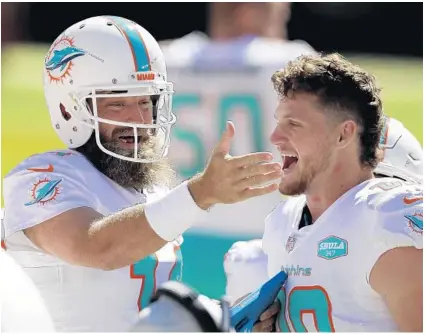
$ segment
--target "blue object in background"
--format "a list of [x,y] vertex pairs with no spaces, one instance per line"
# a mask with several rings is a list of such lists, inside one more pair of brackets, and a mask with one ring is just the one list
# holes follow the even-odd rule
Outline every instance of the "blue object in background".
[[257,291],[253,292],[241,300],[234,306],[230,309],[231,323],[232,327],[238,332],[251,332],[255,323],[258,321],[261,315],[276,299],[280,291],[284,285],[287,279],[287,274],[283,271],[281,271],[260,287]]

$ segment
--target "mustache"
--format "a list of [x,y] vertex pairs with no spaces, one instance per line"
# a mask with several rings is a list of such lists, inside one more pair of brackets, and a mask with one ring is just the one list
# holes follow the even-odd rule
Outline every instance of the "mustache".
[[[130,187],[145,189],[163,186],[170,187],[174,182],[175,174],[167,159],[152,163],[140,163],[125,161],[109,155],[101,150],[97,144],[94,131],[88,142],[75,150],[85,155],[86,157],[99,171],[125,188]],[[155,157],[157,151],[156,146],[157,142],[155,137],[150,137],[150,142],[142,144],[138,153],[138,157],[143,158]],[[105,148],[113,152],[127,156],[133,156],[133,152],[120,148],[115,140],[107,140],[100,134],[101,141]]]
[[[112,131],[111,137],[113,140],[117,140],[121,137],[131,137],[135,136],[135,133],[133,128],[117,128]],[[142,129],[138,128],[136,132],[136,136],[139,137],[140,141],[145,142],[146,142],[152,139],[152,138],[155,134],[155,129]]]

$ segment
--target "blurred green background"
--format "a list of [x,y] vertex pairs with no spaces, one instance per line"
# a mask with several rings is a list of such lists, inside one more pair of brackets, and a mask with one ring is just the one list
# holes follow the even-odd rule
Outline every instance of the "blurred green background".
[[[45,103],[42,87],[42,76],[44,56],[48,46],[44,45],[18,44],[9,47],[2,52],[2,99],[1,103],[2,131],[2,145],[1,149],[2,167],[2,178],[16,165],[31,154],[64,147],[52,128]],[[387,114],[401,120],[410,131],[422,142],[422,62],[420,58],[402,58],[362,56],[353,56],[345,55],[351,60],[373,73],[377,77],[379,85],[383,88],[384,109]],[[217,235],[211,234],[207,235],[192,233],[185,233],[185,241],[182,248],[184,256],[184,265],[183,280],[201,292],[218,299],[224,292],[225,278],[222,262],[223,256],[233,242],[261,236],[232,235],[224,234]]]
[[[42,73],[44,56],[48,46],[44,45],[17,45],[9,48],[2,53],[2,99],[1,103],[2,131],[2,178],[18,163],[29,155],[37,152],[65,147],[57,137],[51,127],[42,89]],[[422,144],[422,88],[422,61],[418,58],[379,58],[360,56],[348,57],[352,60],[377,76],[380,85],[383,89],[384,109],[387,114],[401,120],[409,130],[411,130]]]

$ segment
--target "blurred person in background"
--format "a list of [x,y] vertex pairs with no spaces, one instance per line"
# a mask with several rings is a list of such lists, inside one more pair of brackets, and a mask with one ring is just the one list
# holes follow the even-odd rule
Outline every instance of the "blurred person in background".
[[264,3],[258,2],[242,2],[234,3],[212,2],[209,7],[208,28],[211,39],[218,41],[222,41],[236,39],[245,36],[256,36],[269,37],[287,40],[287,25],[290,19],[291,11],[289,2],[268,2]]
[[171,190],[173,172],[166,158],[170,143],[170,131],[176,120],[171,108],[173,85],[168,80],[165,62],[157,42],[151,34],[135,22],[117,16],[100,16],[86,19],[73,25],[60,34],[50,47],[44,61],[44,92],[52,126],[68,149],[34,154],[20,163],[8,173],[3,182],[5,244],[8,253],[34,282],[51,315],[56,331],[124,331],[136,322],[138,311],[147,305],[157,286],[168,280],[180,280],[182,275],[181,234],[208,214],[208,209],[217,203],[233,203],[276,191],[276,184],[266,184],[281,177],[281,165],[272,161],[269,151],[240,156],[230,156],[229,151],[235,132],[234,124],[229,122],[213,152],[205,170]]
[[[261,150],[277,152],[267,139],[267,133],[271,131],[272,123],[267,120],[276,106],[277,100],[269,78],[277,66],[282,67],[290,60],[302,54],[315,52],[307,42],[298,40],[292,41],[288,39],[287,27],[291,14],[291,3],[255,3],[241,2],[235,3],[215,2],[209,4],[207,35],[197,31],[191,33],[178,39],[159,42],[168,66],[169,79],[179,84],[173,102],[173,108],[181,121],[173,128],[173,138],[176,150],[170,152],[170,159],[180,172],[181,180],[190,177],[203,168],[208,159],[205,153],[212,149],[216,140],[224,129],[226,119],[230,118],[237,124],[240,137],[236,138],[231,149],[234,154],[244,154]],[[202,291],[217,295],[223,293],[224,279],[222,273],[213,273],[209,268],[222,266],[223,257],[232,241],[251,235],[262,235],[264,218],[280,201],[282,197],[277,191],[261,197],[255,198],[233,205],[218,205],[212,208],[208,217],[185,237],[188,241],[185,245],[190,261],[202,270],[194,272],[194,266],[185,268],[185,279]],[[192,250],[199,246],[206,249],[214,247],[215,252],[205,251],[203,261],[192,259]]]
[[290,3],[286,2],[277,3],[269,2],[260,3],[256,2],[237,2],[233,3],[219,2],[209,3],[208,22],[208,36],[200,32],[195,31],[179,39],[159,42],[169,66],[184,66],[189,68],[210,69],[230,69],[241,66],[264,66],[274,64],[283,66],[285,62],[296,57],[301,54],[314,52],[311,46],[303,40],[289,41],[287,34],[287,27],[290,17]]
[[29,5],[27,3],[13,2],[1,2],[1,45],[3,50],[10,43],[19,41],[23,39],[26,26],[26,21],[27,10]]
[[[374,170],[375,177],[394,177],[407,182],[422,184],[423,174],[423,163],[422,148],[420,143],[410,131],[399,121],[393,118],[387,118],[386,124],[383,128],[381,135],[380,146],[383,151],[383,159]],[[226,275],[226,298],[233,303],[238,299],[257,289],[269,279],[267,271],[267,257],[262,248],[262,239],[255,239],[247,241],[238,241],[231,246],[224,259],[224,268]],[[289,273],[295,272],[298,267],[292,266],[285,268]]]

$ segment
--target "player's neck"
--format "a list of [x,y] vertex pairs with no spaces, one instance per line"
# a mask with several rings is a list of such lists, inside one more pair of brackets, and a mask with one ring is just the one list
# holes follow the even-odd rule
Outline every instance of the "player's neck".
[[364,169],[352,170],[341,174],[337,176],[333,173],[329,173],[329,175],[323,175],[323,179],[312,181],[315,183],[306,193],[307,205],[310,211],[312,217],[312,221],[315,222],[334,202],[351,189],[365,181],[373,178],[373,173],[370,169]]

